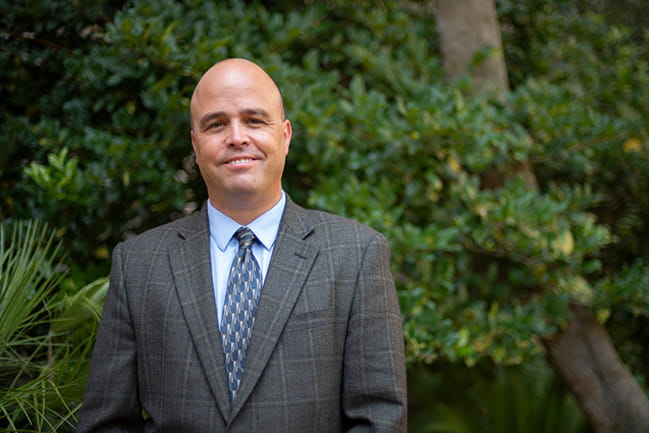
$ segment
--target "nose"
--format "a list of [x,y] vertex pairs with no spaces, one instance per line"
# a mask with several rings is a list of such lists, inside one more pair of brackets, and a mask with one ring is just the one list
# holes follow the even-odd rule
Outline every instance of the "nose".
[[229,147],[235,147],[246,146],[248,143],[248,139],[247,135],[243,126],[240,122],[230,122],[229,132],[230,132],[227,142]]

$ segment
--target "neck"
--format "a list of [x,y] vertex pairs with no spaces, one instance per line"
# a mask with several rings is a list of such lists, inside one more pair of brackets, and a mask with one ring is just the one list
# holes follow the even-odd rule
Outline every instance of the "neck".
[[239,224],[246,226],[263,214],[269,210],[278,203],[281,197],[281,190],[276,196],[259,200],[248,200],[243,197],[239,197],[238,199],[229,201],[225,200],[219,200],[213,197],[209,198],[210,202],[214,208],[231,218]]

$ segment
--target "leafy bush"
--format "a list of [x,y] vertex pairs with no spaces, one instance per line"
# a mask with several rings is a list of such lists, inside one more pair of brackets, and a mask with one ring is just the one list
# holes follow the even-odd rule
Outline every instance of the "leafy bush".
[[[646,344],[637,344],[648,339],[647,325],[649,318],[646,297],[646,285],[649,233],[648,229],[649,201],[645,192],[649,186],[649,61],[649,46],[642,28],[631,29],[612,25],[601,16],[580,13],[574,2],[548,1],[535,5],[506,1],[500,3],[510,77],[518,84],[512,99],[514,115],[528,132],[534,143],[530,157],[542,189],[558,184],[566,184],[589,191],[596,201],[582,204],[596,215],[597,222],[607,227],[613,235],[613,240],[598,255],[603,268],[590,280],[594,287],[592,306],[606,322],[621,356],[647,387],[649,374],[645,361],[649,355]],[[613,2],[605,2],[597,6],[613,11],[623,5]],[[633,5],[629,2],[623,9],[628,13]],[[584,2],[590,12],[589,2]]]
[[[636,182],[648,179],[643,144],[646,122],[641,100],[624,90],[625,77],[644,69],[643,63],[631,63],[641,52],[628,48],[611,73],[600,59],[622,40],[602,27],[595,27],[596,45],[577,38],[593,34],[585,19],[548,4],[540,13],[499,3],[507,23],[532,13],[540,36],[528,35],[527,45],[536,57],[514,60],[513,70],[534,71],[513,80],[519,84],[505,105],[487,96],[466,97],[462,82],[456,88],[445,84],[435,46],[431,44],[432,17],[420,17],[399,5],[312,5],[288,12],[274,12],[258,4],[162,1],[142,0],[117,12],[110,23],[90,27],[86,37],[94,43],[80,44],[63,62],[65,71],[40,101],[59,108],[55,116],[8,115],[7,136],[38,144],[38,150],[15,187],[25,194],[11,197],[16,216],[36,215],[63,229],[73,258],[80,264],[104,263],[109,249],[128,232],[135,232],[195,209],[205,197],[190,152],[187,130],[187,110],[192,88],[201,71],[222,57],[241,56],[256,59],[282,84],[288,112],[296,130],[284,185],[298,201],[354,217],[386,233],[394,250],[394,270],[402,298],[410,358],[431,360],[441,356],[473,363],[485,356],[500,362],[517,363],[538,351],[531,337],[552,332],[561,322],[570,299],[588,303],[593,299],[593,283],[610,268],[602,260],[605,247],[622,234],[604,212],[593,214],[602,199],[614,195],[611,183],[601,182],[631,164]],[[529,191],[511,172],[511,167],[531,161],[539,179],[540,191]],[[639,203],[622,209],[626,244],[642,229]],[[569,26],[576,27],[573,43],[560,47],[557,38]],[[590,69],[569,61],[577,56],[589,58]],[[560,70],[548,63],[562,61]],[[641,145],[627,144],[635,137]],[[610,85],[599,85],[602,76]]]

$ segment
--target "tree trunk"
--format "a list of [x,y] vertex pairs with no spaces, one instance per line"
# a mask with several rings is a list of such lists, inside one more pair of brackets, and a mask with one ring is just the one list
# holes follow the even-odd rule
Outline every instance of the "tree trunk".
[[563,378],[575,396],[595,433],[649,433],[649,402],[638,384],[618,355],[605,328],[590,314],[583,308],[573,307],[573,316],[566,329],[543,341],[547,351],[548,358],[558,373]]
[[503,97],[509,90],[507,74],[498,22],[495,7],[495,0],[435,0],[434,6],[439,34],[440,45],[443,63],[446,72],[449,79],[454,80],[469,73],[477,90],[493,90]]
[[[448,79],[452,81],[469,73],[476,89],[494,91],[502,100],[508,94],[509,88],[505,59],[495,5],[495,0],[432,0],[432,8],[435,14],[443,65]],[[509,173],[488,173],[482,176],[483,188],[501,187],[505,178],[512,175],[521,177],[529,188],[534,189],[538,188],[532,168],[527,161],[518,161]],[[488,55],[474,66],[476,55],[489,49]]]
[[[574,394],[595,433],[649,433],[649,401],[636,381],[616,352],[605,328],[587,312],[583,308],[575,307],[567,329],[543,340],[549,361]],[[493,88],[502,98],[509,92],[506,70],[494,0],[431,0],[435,13],[444,67],[449,79],[455,79],[469,72],[478,90]],[[537,189],[536,178],[530,165],[526,162],[517,162],[509,169],[516,175],[523,176],[529,188]],[[503,184],[505,177],[501,172],[483,178],[482,188],[497,188]],[[476,54],[486,47],[496,48],[477,68],[472,67]]]

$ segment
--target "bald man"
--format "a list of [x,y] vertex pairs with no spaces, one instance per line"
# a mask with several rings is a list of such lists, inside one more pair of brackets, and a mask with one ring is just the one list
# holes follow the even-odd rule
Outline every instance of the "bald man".
[[401,319],[389,262],[389,247],[383,235],[350,219],[298,207],[282,189],[281,178],[292,135],[278,86],[259,66],[242,59],[229,59],[212,66],[197,83],[190,105],[191,141],[197,164],[209,194],[204,208],[193,215],[153,229],[118,245],[113,253],[110,287],[105,303],[77,432],[270,433],[406,432],[406,385]]

